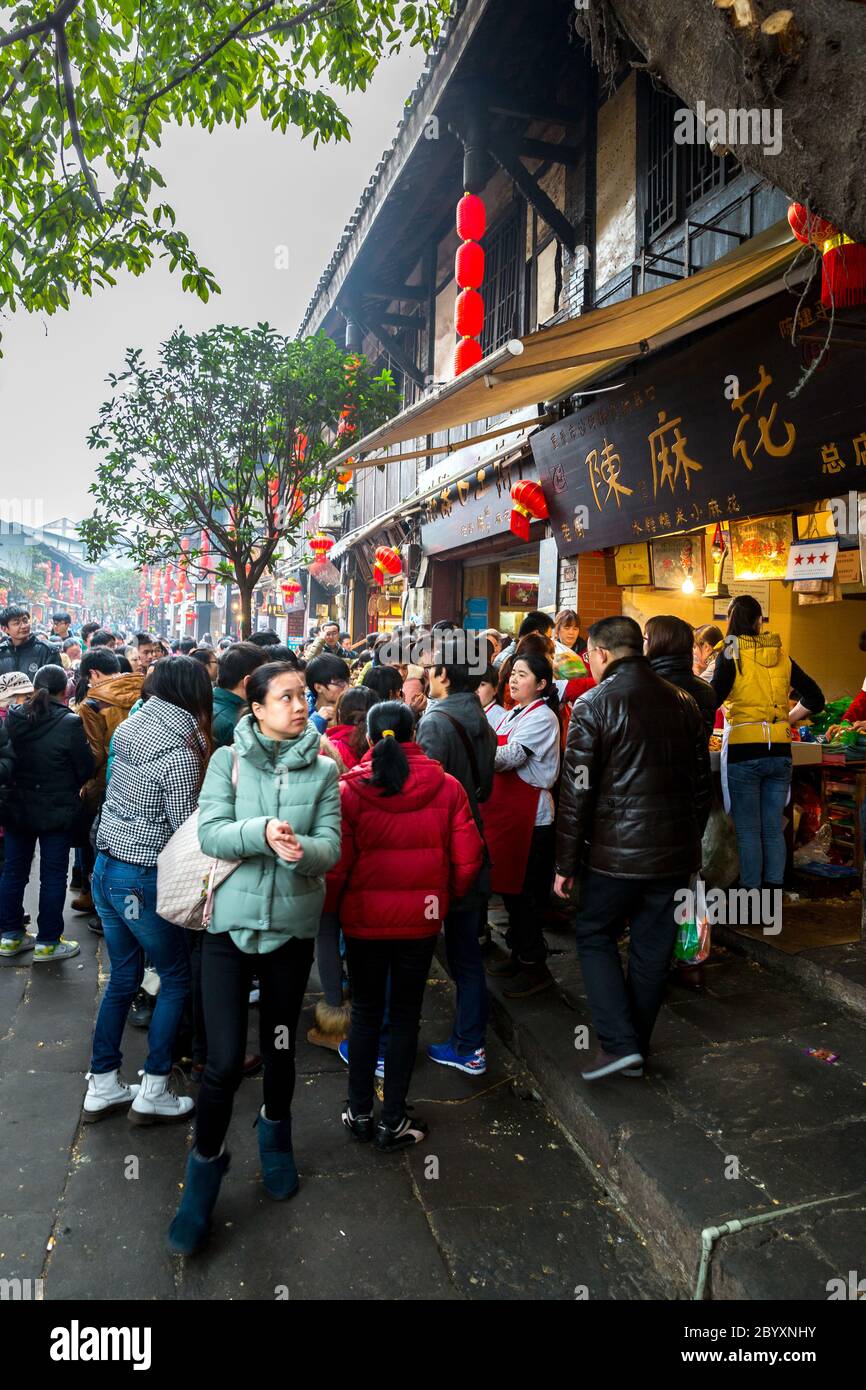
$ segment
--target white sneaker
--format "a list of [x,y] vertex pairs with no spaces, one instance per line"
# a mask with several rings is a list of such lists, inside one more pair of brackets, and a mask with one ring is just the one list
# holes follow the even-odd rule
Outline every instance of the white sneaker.
[[154,1123],[178,1121],[187,1118],[194,1109],[194,1102],[190,1097],[178,1094],[170,1088],[170,1082],[175,1079],[175,1073],[159,1076],[141,1072],[142,1084],[128,1113],[129,1122],[138,1125],[149,1125]]
[[87,1073],[88,1088],[83,1105],[82,1118],[84,1122],[93,1122],[103,1118],[117,1110],[127,1108],[141,1089],[136,1085],[128,1086],[120,1080],[118,1069],[109,1072],[101,1074]]
[[80,952],[79,944],[75,941],[61,938],[57,943],[41,944],[37,941],[34,948],[33,962],[46,961],[59,961],[77,956]]
[[36,942],[36,936],[25,932],[23,936],[15,935],[4,935],[0,940],[0,957],[9,958],[21,953],[34,949]]

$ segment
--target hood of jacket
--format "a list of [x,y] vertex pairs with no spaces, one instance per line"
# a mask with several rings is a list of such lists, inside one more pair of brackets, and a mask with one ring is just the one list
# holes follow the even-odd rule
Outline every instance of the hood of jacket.
[[122,673],[111,677],[100,685],[94,695],[101,705],[109,705],[127,712],[140,696],[144,677],[133,673]]
[[398,796],[385,796],[383,789],[370,783],[367,779],[371,776],[372,749],[368,750],[363,759],[345,774],[344,780],[362,800],[371,803],[381,803],[382,809],[395,814],[416,813],[426,808],[431,800],[439,791],[446,775],[442,766],[431,759],[414,743],[400,743],[409,763],[409,776]]
[[59,702],[53,701],[45,718],[34,721],[27,717],[26,708],[22,706],[13,707],[10,711],[7,720],[7,728],[16,746],[21,746],[39,741],[61,720],[68,715],[75,717],[67,707]]
[[310,766],[320,754],[320,736],[314,725],[308,724],[298,737],[277,742],[262,735],[252,714],[245,714],[235,727],[234,741],[241,755],[249,759],[252,764],[265,771],[276,766],[284,767],[288,770],[295,770]]
[[757,636],[741,636],[737,640],[741,659],[752,660],[758,665],[768,669],[776,667],[782,659],[782,646],[780,634],[775,633],[764,633]]
[[214,712],[227,711],[234,715],[238,709],[246,705],[246,699],[230,690],[215,686],[213,690],[213,704]]

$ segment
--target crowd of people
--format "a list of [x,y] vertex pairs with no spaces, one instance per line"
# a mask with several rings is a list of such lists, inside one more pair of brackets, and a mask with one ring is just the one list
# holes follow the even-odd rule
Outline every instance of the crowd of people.
[[[784,864],[782,808],[791,776],[791,725],[823,708],[822,691],[767,632],[756,600],[738,596],[730,605],[727,629],[693,628],[676,616],[602,618],[582,637],[577,612],[529,613],[515,634],[465,633],[450,621],[428,629],[369,634],[354,646],[336,622],[325,622],[300,654],[266,631],[242,641],[185,638],[172,644],[143,631],[130,638],[87,623],[74,637],[68,614],[55,614],[51,634],[33,634],[28,611],[12,606],[0,615],[0,818],[4,859],[0,883],[0,956],[22,962],[64,961],[80,951],[63,933],[66,893],[104,940],[110,972],[95,1024],[82,1118],[89,1124],[120,1111],[141,1126],[194,1118],[195,1134],[169,1245],[188,1255],[202,1246],[229,1158],[225,1145],[235,1094],[243,1076],[264,1067],[257,1129],[264,1189],[279,1201],[299,1188],[292,1136],[296,1033],[314,957],[322,988],[308,1042],[335,1050],[349,1069],[343,1124],[350,1135],[387,1153],[421,1142],[429,1125],[407,1105],[427,977],[439,932],[456,999],[450,1035],[426,1049],[430,1061],[476,1077],[485,1073],[489,975],[518,1001],[551,988],[546,930],[573,929],[598,1042],[583,1079],[642,1075],[669,971],[676,932],[675,895],[699,869],[713,795],[708,746],[724,707],[723,783],[737,833],[742,887],[781,886]],[[194,816],[202,853],[227,867],[203,931],[186,931],[157,911],[160,856]],[[139,1084],[120,1078],[126,1023],[148,1026],[148,1052]],[[40,881],[37,931],[30,933],[23,899],[38,844]],[[504,951],[495,945],[487,918],[492,895],[500,895],[508,920]],[[247,1055],[248,1009],[258,1002],[261,1055]],[[179,1070],[199,1086],[196,1100],[178,1082]],[[619,941],[628,929],[628,969],[623,973]],[[375,1079],[383,1080],[381,1112],[375,1115]]]

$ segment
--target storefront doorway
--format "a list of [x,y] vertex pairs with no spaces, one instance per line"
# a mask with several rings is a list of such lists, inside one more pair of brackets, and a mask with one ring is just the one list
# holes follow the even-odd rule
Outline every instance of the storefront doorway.
[[462,622],[467,629],[480,630],[491,627],[514,635],[527,614],[538,607],[539,579],[539,545],[529,545],[491,560],[469,558],[463,562],[463,599]]

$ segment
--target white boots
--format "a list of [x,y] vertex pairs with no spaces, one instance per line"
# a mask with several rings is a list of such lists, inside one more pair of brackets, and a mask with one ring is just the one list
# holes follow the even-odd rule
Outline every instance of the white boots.
[[128,1086],[120,1081],[119,1073],[117,1069],[101,1074],[87,1073],[88,1088],[84,1101],[82,1118],[84,1122],[92,1122],[100,1120],[120,1109],[126,1109],[137,1095],[140,1089],[138,1085]]
[[190,1097],[178,1095],[169,1088],[170,1075],[155,1076],[141,1071],[142,1083],[128,1114],[130,1123],[140,1125],[176,1121],[187,1118],[194,1109],[194,1102]]

